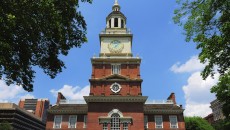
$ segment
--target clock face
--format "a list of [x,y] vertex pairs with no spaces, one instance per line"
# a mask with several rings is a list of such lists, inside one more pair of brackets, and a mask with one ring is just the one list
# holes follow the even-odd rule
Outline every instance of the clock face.
[[108,49],[109,47],[110,52],[115,53],[119,53],[123,50],[124,46],[124,44],[117,40],[113,40],[112,42],[108,44]]
[[113,83],[115,84],[112,84],[110,88],[112,92],[117,93],[121,90],[121,86],[117,83]]

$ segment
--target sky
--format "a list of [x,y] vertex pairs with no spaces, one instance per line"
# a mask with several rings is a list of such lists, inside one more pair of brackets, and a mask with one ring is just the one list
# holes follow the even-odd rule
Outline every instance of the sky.
[[[216,74],[214,79],[210,77],[203,81],[200,74],[205,65],[201,64],[198,59],[198,55],[200,51],[196,49],[196,43],[191,42],[189,43],[185,42],[185,36],[182,27],[174,24],[172,18],[174,15],[174,9],[178,8],[178,6],[174,0],[118,0],[118,2],[121,7],[121,11],[127,18],[127,27],[133,32],[133,46],[132,51],[134,56],[138,56],[142,58],[141,68],[141,76],[143,80],[142,87],[142,92],[143,96],[148,96],[148,102],[155,100],[166,100],[172,91],[176,94],[176,100],[178,105],[182,104],[185,110],[184,113],[187,116],[199,116],[204,117],[211,113],[210,102],[215,99],[215,95],[210,93],[210,88],[217,83],[219,75]],[[70,50],[69,55],[65,57],[61,56],[60,57],[65,63],[67,68],[54,79],[50,79],[50,77],[44,74],[40,68],[34,67],[36,71],[36,77],[34,80],[34,92],[29,93],[25,91],[19,86],[15,85],[7,86],[3,80],[0,80],[0,102],[13,102],[17,104],[20,98],[48,98],[53,106],[56,102],[57,92],[62,92],[67,99],[81,100],[89,94],[89,79],[91,76],[91,63],[90,58],[99,54],[100,49],[99,34],[106,26],[106,17],[112,10],[114,0],[93,0],[93,4],[85,3],[80,3],[80,10],[86,21],[87,25],[87,34],[88,42],[83,44],[81,48],[74,48]]]

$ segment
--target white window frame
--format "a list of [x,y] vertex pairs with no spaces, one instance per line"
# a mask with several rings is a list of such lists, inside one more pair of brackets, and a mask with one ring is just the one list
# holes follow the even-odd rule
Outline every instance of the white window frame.
[[123,124],[123,130],[128,130],[128,125],[130,125],[126,122],[124,123]]
[[121,64],[111,64],[111,69],[112,67],[111,72],[113,74],[120,74],[121,70]]
[[112,117],[111,122],[111,130],[120,130],[120,126],[121,128],[120,123],[120,115],[118,113],[114,113],[113,115],[112,113],[111,119]]
[[108,123],[103,123],[103,130],[108,130]]
[[[170,115],[169,118],[170,124],[170,128],[178,128],[178,123],[177,116],[175,115]],[[176,126],[174,123],[172,126],[172,120],[173,122],[172,118],[175,118],[176,120]]]
[[[76,128],[77,124],[77,115],[70,115],[69,117],[68,128],[72,128]],[[70,122],[72,117],[74,117],[75,118],[74,127],[71,126]]]
[[[55,115],[54,117],[53,128],[57,129],[61,129],[62,123],[62,115]],[[60,122],[59,127],[55,127],[57,126],[56,122],[57,118],[59,118],[60,116]]]
[[[163,128],[163,119],[162,115],[156,115],[155,118],[155,128]],[[161,123],[161,125],[157,125],[157,119],[160,119]]]
[[87,128],[87,115],[84,115],[84,119],[83,128]]
[[148,116],[146,114],[144,117],[144,128],[147,129],[148,129]]

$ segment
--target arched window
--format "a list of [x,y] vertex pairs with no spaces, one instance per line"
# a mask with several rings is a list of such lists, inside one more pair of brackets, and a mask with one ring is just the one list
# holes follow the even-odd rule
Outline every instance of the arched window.
[[124,20],[121,20],[121,28],[124,28]]
[[115,18],[114,21],[114,27],[118,27],[118,18]]
[[120,117],[118,113],[114,113],[113,115],[112,113],[111,119],[112,117],[111,122],[111,130],[120,130]]

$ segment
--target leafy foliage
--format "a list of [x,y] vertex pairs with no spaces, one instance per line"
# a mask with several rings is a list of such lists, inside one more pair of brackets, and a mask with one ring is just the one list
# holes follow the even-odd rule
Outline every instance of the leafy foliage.
[[227,118],[223,120],[219,120],[213,124],[212,125],[215,129],[216,130],[229,130],[230,128],[230,119],[228,118],[227,120]]
[[[216,73],[215,68],[219,68],[217,70],[220,74],[222,78],[220,78],[218,85],[213,88],[212,92],[216,93],[217,98],[221,101],[225,103],[225,109],[230,110],[229,99],[230,89],[229,85],[230,81],[225,78],[229,77],[230,69],[230,0],[176,0],[180,6],[180,8],[175,10],[174,22],[179,25],[183,26],[185,33],[187,42],[192,40],[197,43],[197,49],[201,50],[200,55],[199,53],[199,58],[202,63],[209,63],[205,67],[201,74],[204,80],[210,75],[212,76]],[[221,97],[225,95],[225,98]],[[226,86],[223,84],[228,84]],[[230,116],[229,115],[224,116]]]
[[214,128],[204,119],[200,117],[185,117],[185,122],[186,130],[214,130]]
[[10,124],[8,123],[10,122],[4,121],[0,123],[0,130],[12,130],[12,128]]
[[[80,47],[82,43],[87,42],[86,33],[86,24],[84,18],[78,9],[79,5],[79,1],[77,0],[29,0],[1,0],[0,3],[0,69],[0,79],[4,78],[4,79],[8,85],[15,83],[23,86],[24,89],[28,91],[33,91],[33,82],[35,71],[33,70],[33,66],[38,66],[48,75],[53,78],[65,68],[64,62],[59,59],[59,55],[67,55],[69,50],[74,47]],[[92,0],[80,0],[83,2],[92,2]]]

